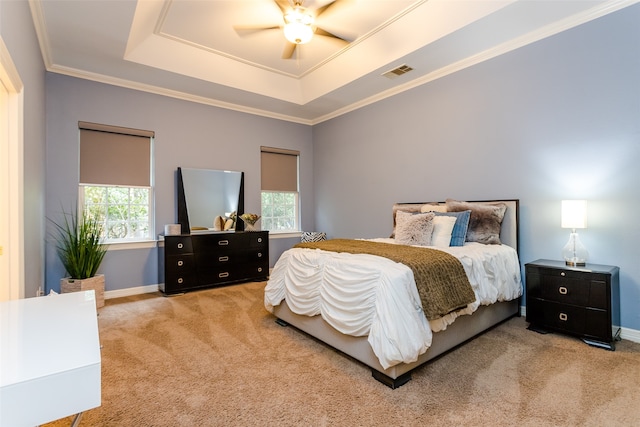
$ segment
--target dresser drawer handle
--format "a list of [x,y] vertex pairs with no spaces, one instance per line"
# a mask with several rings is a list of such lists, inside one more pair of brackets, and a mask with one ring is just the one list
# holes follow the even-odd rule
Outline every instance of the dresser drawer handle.
[[219,259],[220,262],[224,262],[229,260],[229,257],[227,256],[220,256]]
[[559,315],[559,319],[562,321],[567,321],[568,317],[567,314],[563,313],[560,313]]
[[257,240],[259,244],[260,243],[262,242],[262,238],[258,238]]
[[178,284],[182,284],[183,282],[183,278],[178,278],[177,281]]
[[262,268],[260,266],[257,270],[258,272],[262,272]]
[[219,273],[219,278],[225,278],[229,276],[229,273],[227,272],[222,272],[224,273]]
[[559,293],[563,295],[567,295],[568,291],[566,287],[561,286],[561,287],[558,288]]
[[217,243],[220,245],[228,245],[229,243],[229,241],[227,240],[222,240]]
[[260,258],[262,257],[262,253],[258,253],[257,255],[259,259]]
[[178,243],[177,246],[178,249],[182,249],[184,247],[183,243]]
[[564,277],[566,275],[565,272],[561,272],[560,275]]
[[179,260],[177,263],[178,266],[181,267],[185,264],[184,263],[183,260]]

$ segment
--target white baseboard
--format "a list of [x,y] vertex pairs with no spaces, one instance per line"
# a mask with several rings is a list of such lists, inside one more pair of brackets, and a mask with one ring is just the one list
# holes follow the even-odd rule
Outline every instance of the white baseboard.
[[105,291],[105,299],[109,299],[129,296],[157,292],[158,290],[158,284],[154,285],[148,285],[136,287],[121,289],[117,290]]

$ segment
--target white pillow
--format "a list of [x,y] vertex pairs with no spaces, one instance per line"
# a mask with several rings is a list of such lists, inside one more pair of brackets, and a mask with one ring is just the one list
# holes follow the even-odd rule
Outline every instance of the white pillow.
[[425,213],[428,212],[447,212],[447,206],[444,204],[426,204],[421,206],[421,212]]
[[398,243],[410,245],[430,246],[433,230],[433,225],[434,213],[427,213],[413,214],[406,212],[398,211],[396,215],[396,221],[395,238]]
[[431,239],[431,245],[437,247],[449,247],[450,245],[451,237],[454,226],[456,222],[457,218],[452,216],[435,216],[432,221],[434,225],[434,227]]

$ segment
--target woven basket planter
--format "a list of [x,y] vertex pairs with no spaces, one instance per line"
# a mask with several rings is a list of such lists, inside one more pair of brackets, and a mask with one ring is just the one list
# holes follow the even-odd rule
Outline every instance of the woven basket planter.
[[104,274],[98,274],[90,278],[84,279],[77,279],[65,278],[61,279],[60,285],[61,293],[65,293],[82,291],[95,290],[96,306],[98,308],[105,306],[104,297],[105,279]]

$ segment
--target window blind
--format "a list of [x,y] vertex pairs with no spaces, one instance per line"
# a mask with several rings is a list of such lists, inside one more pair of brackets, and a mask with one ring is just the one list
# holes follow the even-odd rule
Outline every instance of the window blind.
[[266,191],[298,192],[298,163],[299,153],[298,151],[267,147],[261,147],[261,190]]
[[80,184],[91,184],[134,187],[132,186],[151,187],[151,142],[155,132],[84,122],[79,122],[80,134]]

